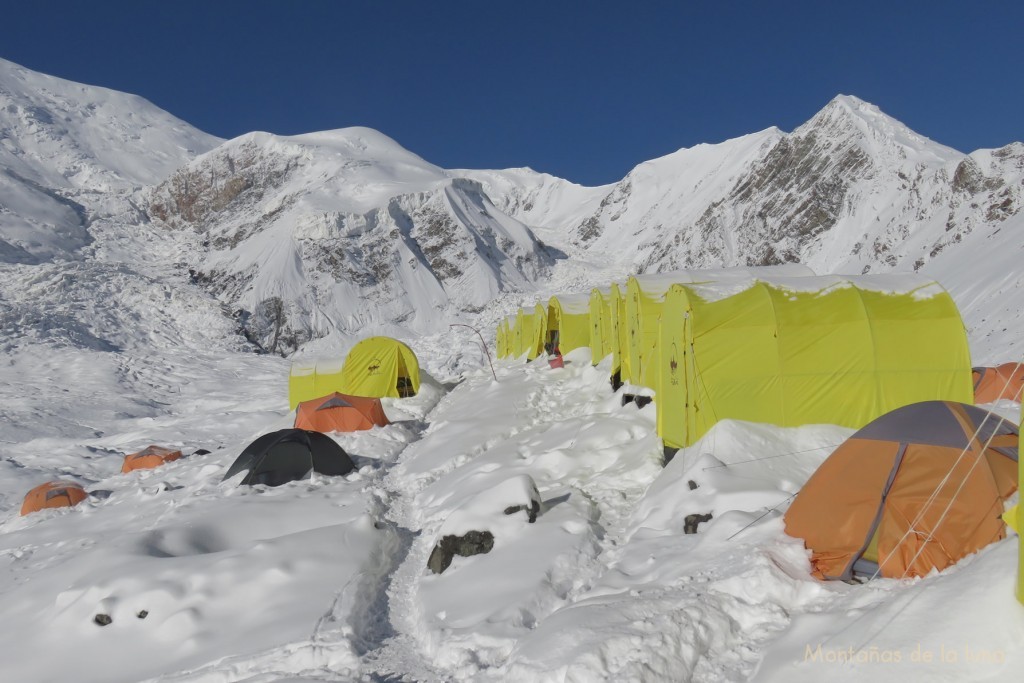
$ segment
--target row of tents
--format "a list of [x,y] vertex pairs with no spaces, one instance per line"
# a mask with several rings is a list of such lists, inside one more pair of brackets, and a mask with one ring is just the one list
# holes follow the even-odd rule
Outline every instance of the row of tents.
[[[1001,514],[1019,485],[1018,429],[1010,422],[970,404],[1007,398],[1020,401],[1024,372],[1018,362],[992,368],[972,368],[965,328],[953,299],[938,283],[914,274],[855,276],[817,276],[803,266],[708,270],[634,276],[586,294],[558,295],[500,322],[497,332],[498,356],[531,359],[588,346],[595,366],[609,358],[612,387],[624,384],[653,390],[658,432],[668,455],[699,440],[719,419],[735,419],[789,426],[830,422],[859,430],[827,459],[798,494],[786,515],[786,532],[806,540],[816,577],[848,580],[855,576],[919,576],[944,567],[1006,535]],[[1021,513],[1018,509],[1005,518],[1019,528]]]
[[[345,474],[355,469],[354,463],[342,447],[323,434],[333,432],[353,432],[390,424],[379,398],[386,397],[402,398],[416,395],[420,388],[419,360],[408,346],[397,340],[385,337],[371,337],[358,342],[342,361],[293,362],[289,378],[289,404],[296,412],[293,428],[276,431],[258,438],[244,449],[225,475],[225,480],[242,471],[248,472],[240,484],[275,486],[308,476],[313,471],[328,475]],[[88,493],[79,483],[68,481],[50,481],[33,488],[25,497],[21,510],[23,516],[40,510],[74,506],[87,499]],[[140,451],[126,455],[122,464],[122,473],[157,467],[182,458],[181,450],[152,445]]]
[[564,353],[589,345],[594,365],[611,356],[611,381],[616,388],[623,383],[654,390],[659,435],[668,452],[693,444],[719,420],[729,418],[791,426],[824,422],[858,428],[888,411],[917,401],[939,399],[973,403],[972,369],[965,328],[953,299],[938,283],[915,274],[847,276],[818,276],[802,265],[684,271],[630,277],[626,282],[593,289],[591,293],[552,297],[548,304],[524,308],[497,326],[498,357],[536,358],[547,351]]

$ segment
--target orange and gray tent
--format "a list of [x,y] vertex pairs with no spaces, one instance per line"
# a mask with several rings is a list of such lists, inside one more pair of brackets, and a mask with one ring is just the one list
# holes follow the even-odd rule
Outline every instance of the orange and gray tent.
[[168,462],[178,460],[182,455],[181,451],[162,447],[154,445],[151,445],[146,448],[138,452],[126,455],[122,465],[121,473],[125,473],[140,469],[149,469],[158,467]]
[[1024,363],[1011,362],[992,367],[973,367],[974,389],[975,403],[982,404],[1004,399],[1021,402],[1024,385]]
[[324,433],[333,432],[350,432],[371,429],[375,426],[385,426],[389,423],[379,398],[358,397],[335,392],[329,395],[300,403],[297,408],[294,428]]
[[1017,490],[1018,430],[1011,422],[975,406],[948,401],[926,401],[905,406],[881,416],[852,435],[812,474],[785,515],[786,534],[803,539],[811,554],[812,572],[816,578],[850,580],[854,574],[895,578],[919,576],[944,569],[1006,535],[1006,526],[1001,517],[1006,501]]
[[224,481],[242,472],[247,472],[238,485],[255,485],[260,484],[273,487],[292,481],[309,478],[314,471],[329,476],[343,475],[355,470],[355,465],[343,448],[329,437],[319,432],[296,429],[283,429],[261,436],[247,446],[225,474]]
[[60,481],[51,481],[34,488],[26,495],[20,512],[22,516],[45,509],[75,506],[89,496],[82,486],[74,482]]

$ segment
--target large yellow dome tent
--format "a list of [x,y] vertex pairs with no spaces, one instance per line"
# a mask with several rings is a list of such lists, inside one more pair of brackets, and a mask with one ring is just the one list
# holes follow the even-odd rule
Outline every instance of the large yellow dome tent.
[[938,284],[916,275],[876,275],[856,277],[827,276],[758,280],[737,291],[735,287],[693,284],[673,284],[665,298],[660,336],[659,376],[656,399],[658,432],[668,450],[691,445],[721,419],[739,419],[788,426],[823,423],[859,428],[890,410],[923,400],[950,400],[970,404],[973,396],[971,366],[965,330],[954,301]]
[[590,317],[589,312],[590,297],[586,294],[559,294],[550,298],[547,309],[548,313],[546,329],[546,345],[553,350],[557,347],[561,354],[565,354],[577,348],[590,346]]
[[387,337],[372,337],[361,341],[354,346],[343,361],[335,359],[293,362],[289,379],[289,403],[291,409],[295,409],[299,403],[326,396],[335,392],[372,398],[413,396],[419,391],[420,381],[418,360],[410,348],[401,342]]

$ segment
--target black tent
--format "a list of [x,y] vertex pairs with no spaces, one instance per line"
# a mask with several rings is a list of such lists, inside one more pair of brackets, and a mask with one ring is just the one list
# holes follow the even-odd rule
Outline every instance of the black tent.
[[247,446],[229,469],[224,480],[248,469],[248,473],[239,484],[248,485],[263,484],[269,486],[278,486],[287,482],[308,478],[312,471],[331,476],[342,475],[355,470],[355,465],[339,444],[323,434],[299,429],[284,429],[261,436]]

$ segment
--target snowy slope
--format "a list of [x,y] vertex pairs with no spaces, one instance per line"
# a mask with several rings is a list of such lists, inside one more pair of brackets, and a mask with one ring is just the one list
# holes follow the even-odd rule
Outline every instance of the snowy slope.
[[[474,323],[492,341],[496,322],[524,303],[605,284],[637,270],[799,259],[821,271],[916,269],[940,281],[960,303],[976,362],[1002,362],[1024,354],[1024,225],[1020,214],[1024,153],[1021,144],[964,155],[922,138],[855,97],[841,97],[792,134],[770,129],[718,145],[704,145],[643,164],[615,187],[586,188],[527,170],[442,170],[370,129],[347,129],[286,138],[258,132],[221,144],[131,96],[78,86],[2,63],[2,92],[16,107],[0,107],[0,227],[0,549],[0,662],[11,680],[64,680],[71,659],[79,681],[579,681],[1007,680],[1024,668],[1024,610],[1012,598],[1017,538],[1003,540],[937,576],[849,585],[813,581],[801,541],[785,536],[780,518],[790,497],[850,431],[830,424],[789,428],[725,421],[663,468],[652,409],[624,403],[608,384],[608,361],[593,368],[585,348],[568,355],[565,369],[500,360],[495,379],[474,334],[449,322]],[[429,375],[418,398],[385,401],[390,426],[335,437],[357,462],[358,472],[263,489],[220,480],[234,459],[255,436],[292,425],[286,392],[289,362],[247,341],[284,351],[315,335],[300,351],[340,357],[356,337],[374,330],[403,335]],[[53,477],[80,481],[93,495],[75,509],[17,515],[25,491]],[[459,558],[440,576],[425,567],[438,536],[472,527],[494,532],[490,553]],[[152,443],[181,448],[188,457],[157,470],[119,474],[122,456]],[[534,484],[544,505],[532,524],[523,510],[506,515],[507,493]],[[683,533],[687,514],[708,514],[695,535]],[[1004,400],[990,408],[1016,420],[1021,406]],[[842,653],[862,653],[891,661],[841,662]]]
[[97,87],[83,85],[34,72],[0,58],[0,263],[36,263],[58,256],[69,256],[91,241],[88,230],[92,205],[101,194],[125,192],[158,182],[195,155],[213,147],[218,141],[139,97]]
[[170,229],[200,233],[206,250],[193,265],[203,285],[243,315],[250,335],[269,351],[291,352],[307,341],[335,333],[348,336],[367,331],[429,333],[444,329],[443,318],[465,311],[478,311],[499,292],[528,290],[548,269],[554,258],[524,224],[498,211],[476,181],[456,177],[412,154],[387,137],[369,129],[353,128],[287,138],[256,132],[228,142],[184,167],[155,189],[149,201],[149,213]]
[[637,167],[604,199],[600,210],[582,220],[573,232],[573,240],[592,249],[615,252],[636,244],[635,267],[641,271],[669,270],[687,266],[744,265],[800,261],[820,272],[864,272],[882,269],[917,269],[976,230],[990,230],[1020,210],[1022,149],[1019,143],[998,150],[977,152],[968,156],[924,138],[869,104],[851,96],[839,96],[801,127],[786,135],[775,129],[714,145],[701,145]]

